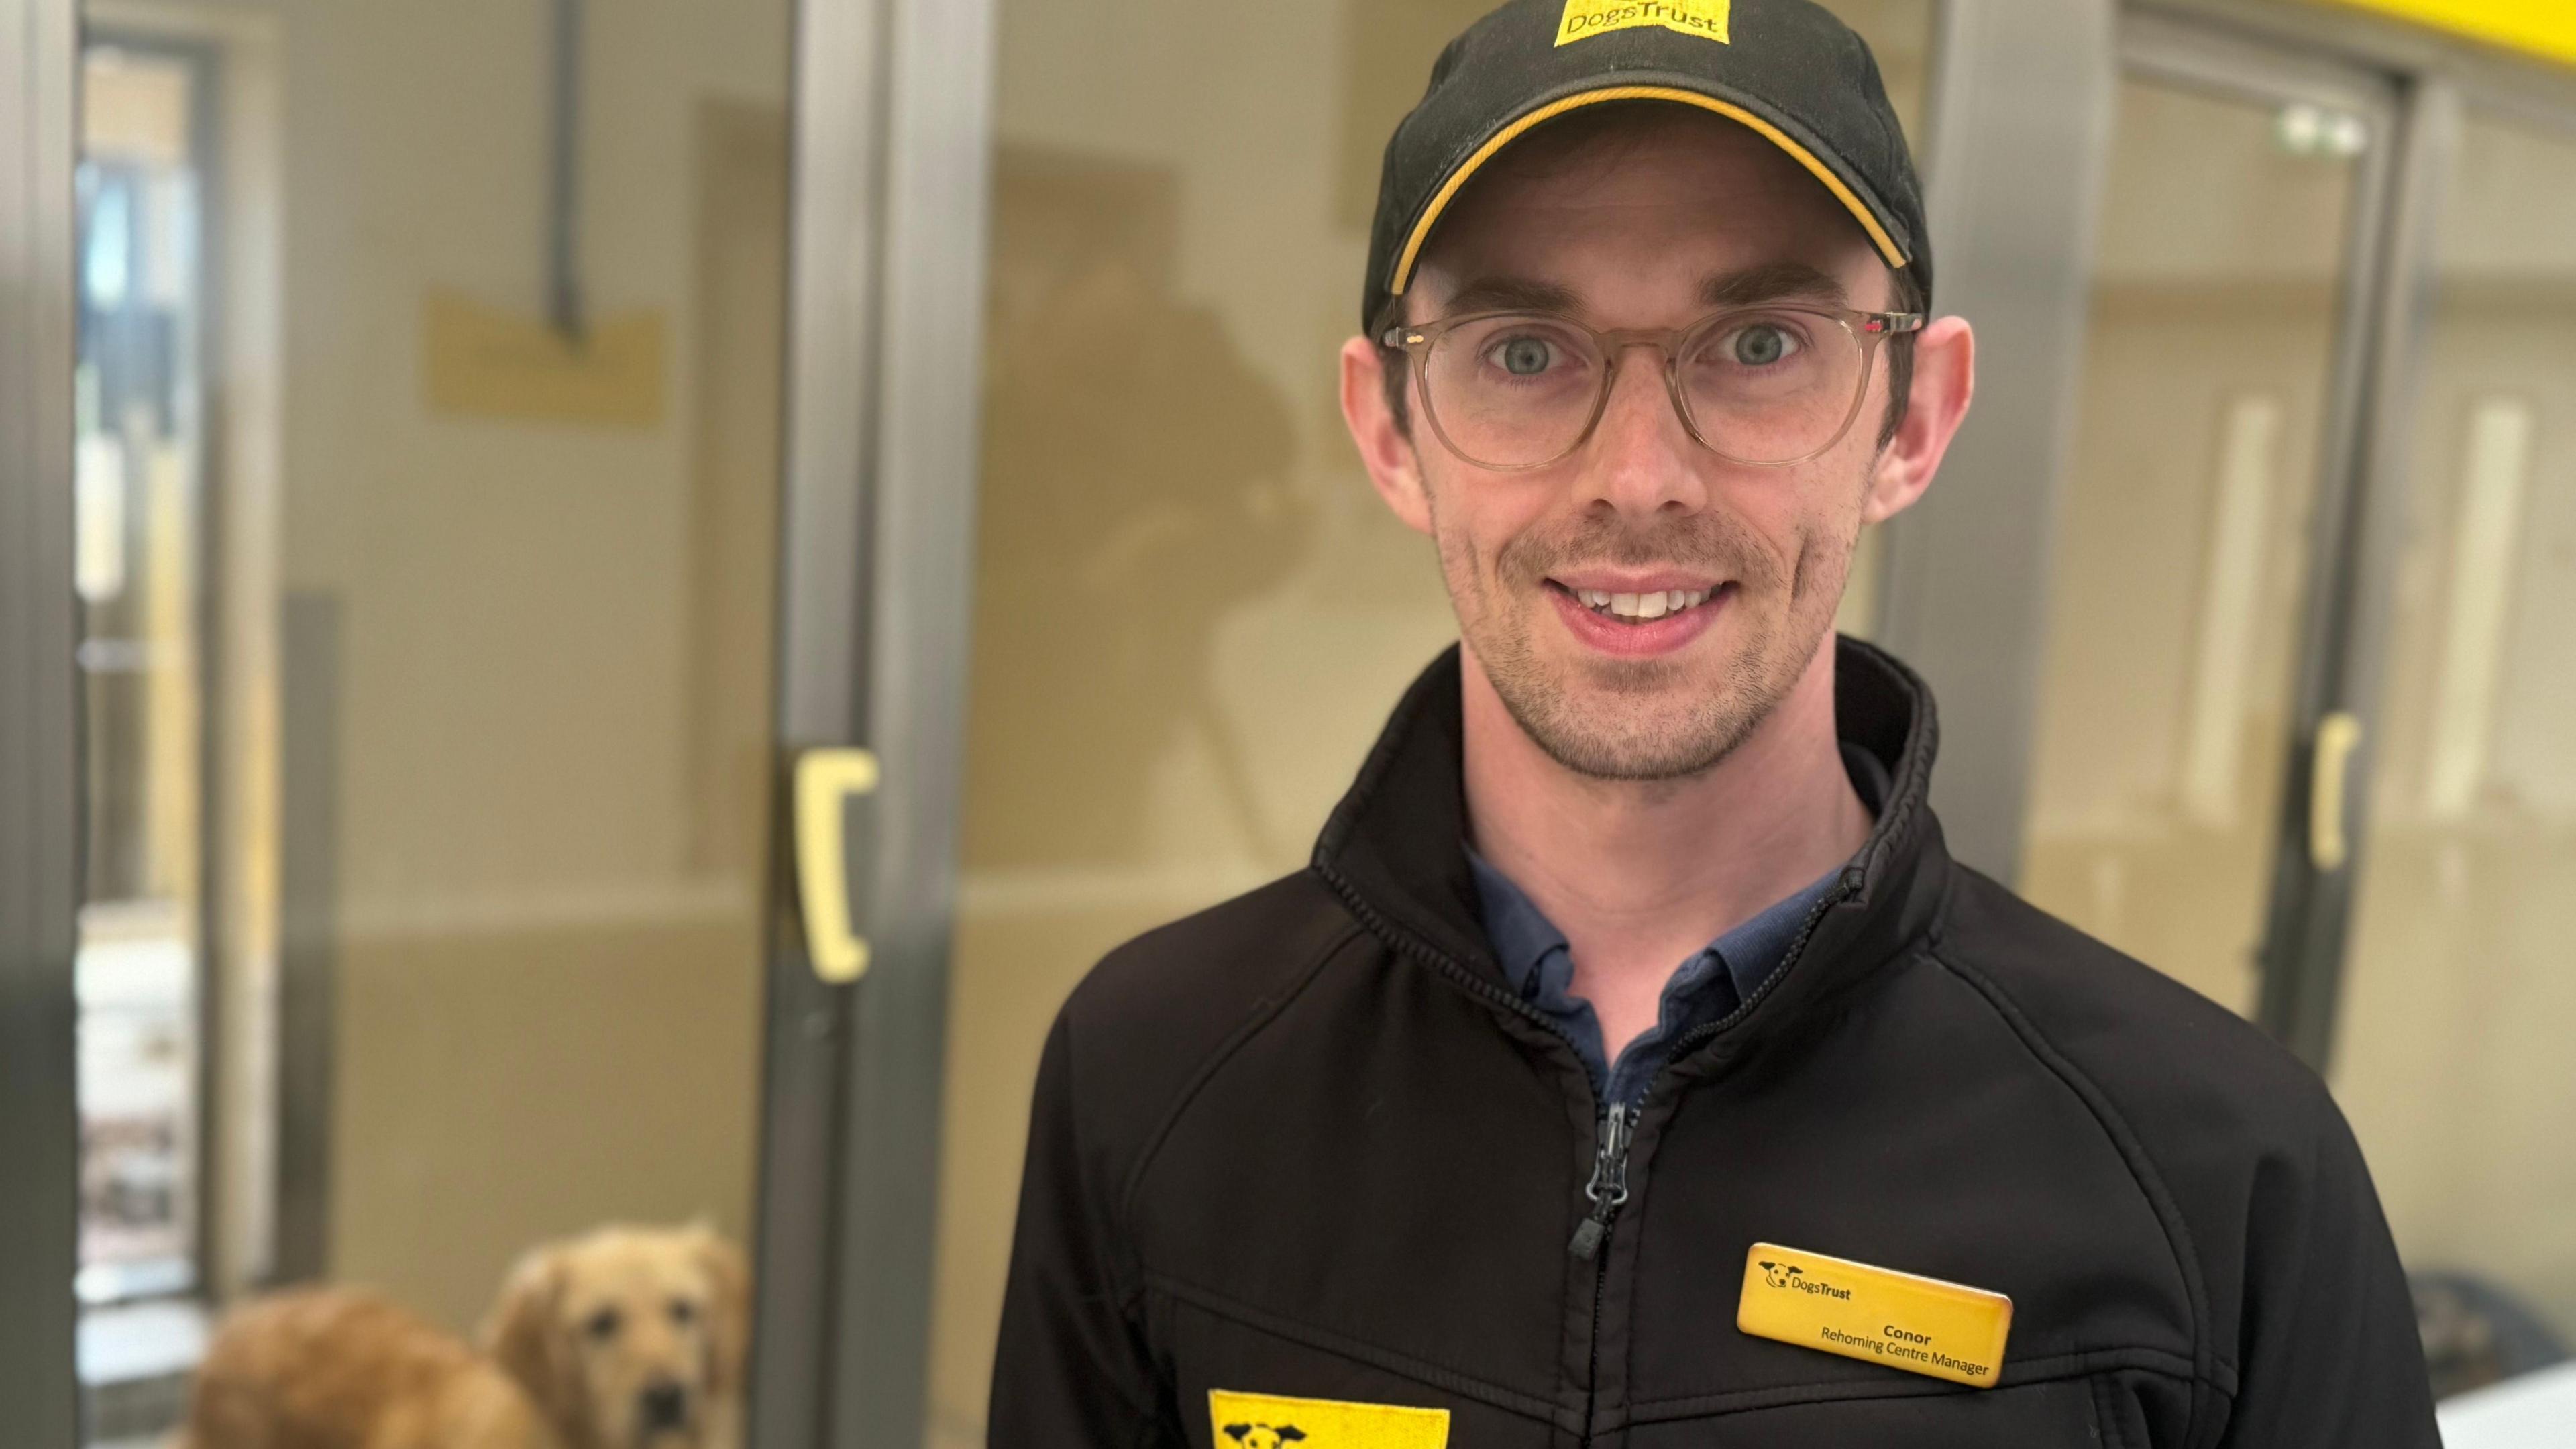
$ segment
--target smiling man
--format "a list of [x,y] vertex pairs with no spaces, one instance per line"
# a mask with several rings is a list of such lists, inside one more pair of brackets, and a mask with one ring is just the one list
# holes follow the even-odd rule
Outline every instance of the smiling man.
[[1302,873],[1113,952],[1064,1006],[1042,1064],[993,1396],[995,1445],[1222,1445],[1256,1430],[1326,1446],[2392,1446],[2436,1443],[2407,1291],[2357,1149],[2320,1082],[2246,1024],[1951,862],[1925,799],[1936,737],[1931,697],[1903,665],[1830,629],[1859,530],[1919,498],[1970,404],[1974,340],[1961,319],[1929,320],[1930,264],[1914,171],[1866,47],[1828,14],[1799,0],[1518,0],[1455,40],[1387,149],[1362,333],[1341,352],[1343,412],[1380,496],[1434,545],[1462,638],[1407,694]]

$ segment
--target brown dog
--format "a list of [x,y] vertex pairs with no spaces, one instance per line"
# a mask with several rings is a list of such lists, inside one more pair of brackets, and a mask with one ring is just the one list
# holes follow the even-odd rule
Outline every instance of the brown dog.
[[708,1230],[609,1227],[531,1252],[514,1268],[484,1328],[482,1355],[377,1296],[346,1289],[305,1290],[262,1300],[229,1316],[211,1346],[196,1381],[182,1449],[737,1449],[749,1309],[748,1274],[741,1253]]

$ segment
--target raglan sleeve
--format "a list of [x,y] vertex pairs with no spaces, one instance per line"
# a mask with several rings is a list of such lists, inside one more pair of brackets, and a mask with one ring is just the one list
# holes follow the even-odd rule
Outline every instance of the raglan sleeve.
[[2406,1279],[2360,1149],[2340,1112],[2319,1092],[2319,1117],[2304,1171],[2284,1163],[2258,1185],[2249,1237],[2244,1329],[2238,1365],[2239,1384],[2222,1445],[2244,1449],[2440,1449],[2426,1364]]
[[1121,1241],[1107,1166],[1085,1137],[1069,1020],[1060,1014],[1046,1045],[1038,1076],[990,1397],[989,1443],[1031,1449],[1181,1445],[1185,1441],[1166,1404],[1143,1323],[1142,1290],[1128,1245]]

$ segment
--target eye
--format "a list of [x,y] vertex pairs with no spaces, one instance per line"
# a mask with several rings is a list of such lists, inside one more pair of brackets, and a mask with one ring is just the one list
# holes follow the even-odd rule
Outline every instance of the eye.
[[1554,349],[1546,340],[1537,337],[1522,335],[1507,338],[1496,345],[1490,354],[1506,372],[1516,376],[1534,376],[1544,372],[1554,359]]
[[611,1307],[604,1307],[595,1311],[583,1321],[582,1330],[587,1337],[596,1342],[604,1342],[613,1338],[618,1332],[622,1324],[622,1317],[618,1309]]
[[1725,340],[1725,351],[1734,362],[1753,367],[1766,367],[1774,365],[1801,350],[1803,342],[1786,328],[1775,323],[1753,323],[1737,330]]
[[676,1298],[669,1302],[668,1313],[670,1320],[676,1325],[684,1327],[693,1325],[699,1317],[699,1309],[695,1303],[686,1299]]

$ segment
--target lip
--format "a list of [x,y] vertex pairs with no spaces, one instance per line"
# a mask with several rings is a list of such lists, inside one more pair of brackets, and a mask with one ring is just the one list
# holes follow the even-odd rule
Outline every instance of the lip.
[[[1588,648],[1606,656],[1631,659],[1654,658],[1680,650],[1705,631],[1736,594],[1733,584],[1721,585],[1702,604],[1649,621],[1628,624],[1594,612],[1576,599],[1567,582],[1553,579],[1545,591],[1569,633]],[[1640,586],[1634,592],[1652,592],[1656,587],[1689,589],[1708,586],[1703,582]],[[1608,585],[1586,582],[1579,587],[1600,589]],[[1648,579],[1682,578],[1678,575],[1654,575]],[[1612,592],[1628,592],[1626,588],[1613,588]]]

